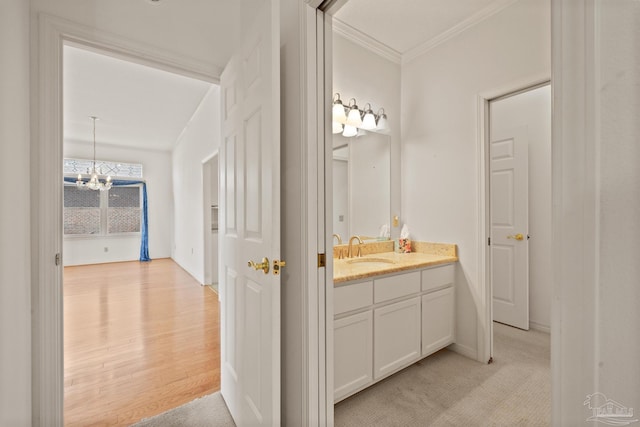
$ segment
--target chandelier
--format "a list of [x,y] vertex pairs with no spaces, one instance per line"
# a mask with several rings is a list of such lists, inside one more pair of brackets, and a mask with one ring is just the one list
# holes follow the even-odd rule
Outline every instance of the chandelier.
[[93,121],[93,161],[91,170],[86,171],[90,176],[88,181],[84,181],[82,174],[78,174],[76,185],[80,189],[85,190],[87,189],[105,191],[109,190],[112,186],[111,176],[107,176],[104,180],[101,169],[96,169],[96,139],[95,122],[99,119],[95,116],[89,116]]

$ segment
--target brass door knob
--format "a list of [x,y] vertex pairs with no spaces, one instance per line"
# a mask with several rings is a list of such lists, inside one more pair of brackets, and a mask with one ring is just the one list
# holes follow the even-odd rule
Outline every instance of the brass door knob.
[[523,234],[519,233],[518,234],[512,235],[507,235],[507,238],[510,239],[514,239],[520,241],[522,241],[524,238]]
[[253,261],[248,261],[248,267],[250,267],[257,271],[257,270],[261,270],[265,273],[263,274],[268,274],[269,270],[270,270],[270,266],[268,258],[264,257],[266,258],[263,258],[261,263],[256,263]]

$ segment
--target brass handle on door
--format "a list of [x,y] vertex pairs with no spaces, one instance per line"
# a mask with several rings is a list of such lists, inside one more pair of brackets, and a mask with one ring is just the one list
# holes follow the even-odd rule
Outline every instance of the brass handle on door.
[[522,241],[524,238],[523,234],[519,233],[518,234],[512,235],[507,235],[507,238],[510,239],[514,239],[520,241]]
[[253,261],[248,261],[248,267],[252,267],[255,271],[261,270],[265,273],[263,274],[268,274],[270,267],[269,261],[267,257],[263,258],[261,263],[256,263]]

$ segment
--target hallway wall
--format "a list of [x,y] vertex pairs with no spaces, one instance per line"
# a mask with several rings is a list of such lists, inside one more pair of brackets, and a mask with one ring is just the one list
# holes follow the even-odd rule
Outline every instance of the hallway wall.
[[0,425],[19,427],[31,426],[31,293],[30,193],[31,189],[30,169],[29,54],[29,2],[21,0],[3,0],[0,5],[0,100],[0,302]]
[[171,257],[202,284],[205,284],[204,269],[204,258],[205,254],[204,241],[203,171],[202,163],[218,149],[220,142],[220,86],[213,85],[199,106],[180,137],[172,153],[173,211],[174,222],[171,252]]

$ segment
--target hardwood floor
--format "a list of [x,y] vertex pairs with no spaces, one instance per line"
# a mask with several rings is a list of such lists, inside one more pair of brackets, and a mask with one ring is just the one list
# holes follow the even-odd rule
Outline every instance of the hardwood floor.
[[198,282],[170,259],[158,259],[148,263],[130,262],[64,268],[64,408],[65,426],[127,426],[146,417],[152,416],[218,390],[220,385],[219,310],[217,295],[208,287],[199,286]]

